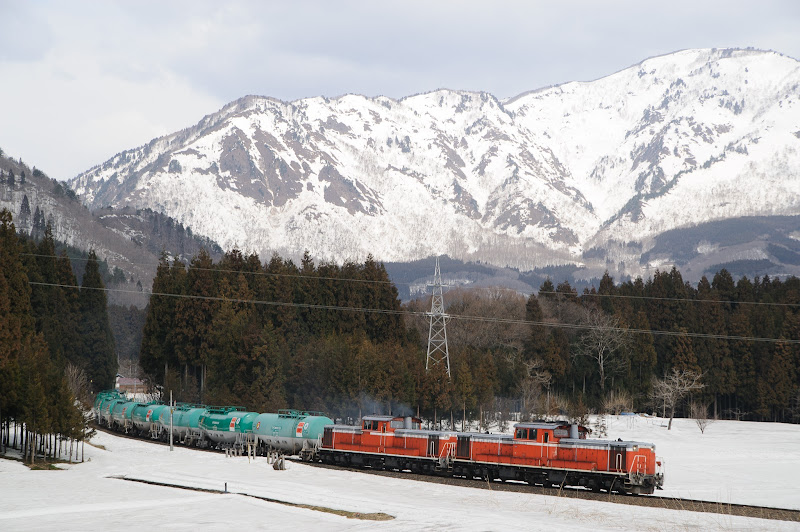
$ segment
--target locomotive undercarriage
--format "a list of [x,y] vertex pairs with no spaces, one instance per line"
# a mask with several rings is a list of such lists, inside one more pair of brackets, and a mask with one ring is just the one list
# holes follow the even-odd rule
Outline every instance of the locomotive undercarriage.
[[555,488],[564,487],[583,487],[596,491],[603,491],[625,494],[652,494],[656,487],[656,480],[650,476],[578,470],[569,470],[539,467],[465,461],[456,459],[447,464],[443,464],[435,458],[431,458],[376,454],[320,449],[320,457],[323,463],[334,465],[357,467],[365,467],[381,470],[410,471],[416,473],[445,476],[452,476],[493,481],[521,481],[529,484]]

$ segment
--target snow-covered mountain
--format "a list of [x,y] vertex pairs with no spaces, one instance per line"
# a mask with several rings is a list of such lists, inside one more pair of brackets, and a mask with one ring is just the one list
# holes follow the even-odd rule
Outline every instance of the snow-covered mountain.
[[[148,300],[137,292],[151,285],[155,272],[155,265],[164,251],[169,256],[187,262],[203,248],[207,249],[214,259],[222,255],[218,244],[206,238],[196,236],[167,216],[147,210],[101,208],[91,212],[78,201],[78,197],[60,182],[47,176],[35,167],[32,168],[18,159],[0,153],[0,209],[8,210],[17,231],[37,241],[44,236],[48,224],[59,249],[63,245],[75,248],[71,252],[74,266],[76,261],[74,252],[94,250],[100,260],[105,261],[110,271],[118,267],[124,275],[124,279],[114,278],[106,284],[114,290],[108,292],[109,303],[125,306],[134,305],[144,307]],[[82,272],[82,264],[76,268]]]
[[[251,95],[231,103],[194,126],[124,152],[74,178],[70,184],[91,208],[133,206],[161,211],[225,247],[295,256],[307,249],[319,259],[362,259],[368,252],[383,261],[408,261],[439,254],[528,270],[538,266],[574,263],[631,275],[675,261],[669,254],[656,254],[660,235],[703,224],[754,216],[779,219],[800,214],[800,62],[776,53],[750,50],[709,49],[683,51],[646,60],[637,65],[592,82],[576,82],[534,91],[503,101],[487,93],[439,90],[398,100],[351,95],[284,102]],[[726,243],[701,235],[693,258],[709,253],[720,255],[716,263],[769,256],[768,242],[755,240],[734,250]],[[800,232],[796,221],[780,245],[792,254]]]

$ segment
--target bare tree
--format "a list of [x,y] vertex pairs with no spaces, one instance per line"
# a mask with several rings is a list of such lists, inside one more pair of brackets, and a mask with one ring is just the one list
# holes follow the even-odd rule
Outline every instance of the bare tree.
[[600,380],[601,390],[605,393],[605,382],[607,377],[616,372],[622,367],[630,342],[630,336],[620,327],[620,320],[618,316],[609,315],[596,308],[590,308],[585,311],[582,322],[587,329],[578,342],[575,356],[587,356],[596,363]]
[[705,385],[701,382],[703,374],[689,370],[673,368],[670,374],[666,375],[663,379],[656,379],[653,385],[652,397],[656,403],[661,403],[664,409],[670,408],[670,417],[668,427],[670,431],[674,415],[675,409],[682,399],[691,392],[702,389]]
[[68,386],[72,394],[74,399],[78,401],[82,404],[86,404],[88,396],[88,379],[84,370],[69,362],[66,366],[65,371]]
[[549,388],[551,381],[551,376],[549,372],[541,370],[541,360],[533,360],[529,362],[522,362],[525,369],[525,376],[521,381],[519,385],[519,391],[521,395],[525,415],[529,418],[536,409],[542,394],[542,388]]
[[690,406],[690,415],[695,421],[702,434],[709,425],[715,421],[715,420],[708,417],[709,404],[705,402],[692,402]]
[[[524,324],[526,298],[513,292],[498,288],[458,288],[445,292],[444,297],[446,312],[450,317],[447,322],[447,336],[450,349],[456,351],[467,346],[478,349],[499,348],[511,353],[520,353],[529,330],[528,325]],[[419,313],[406,319],[407,326],[417,328],[420,338],[427,341],[429,329],[429,319],[423,314],[430,309],[430,297],[411,301],[408,305],[409,310]]]

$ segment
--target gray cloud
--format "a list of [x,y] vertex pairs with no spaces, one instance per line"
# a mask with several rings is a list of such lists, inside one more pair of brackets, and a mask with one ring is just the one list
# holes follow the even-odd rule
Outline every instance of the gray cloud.
[[652,56],[687,48],[752,46],[800,57],[800,4],[794,0],[751,1],[729,0],[653,2],[629,1],[473,1],[338,2],[320,1],[268,2],[258,1],[30,2],[0,0],[0,113],[5,127],[0,132],[0,147],[59,178],[68,178],[116,153],[191,124],[229,101],[250,93],[290,100],[319,95],[334,96],[346,93],[400,97],[441,88],[488,91],[502,98],[551,84],[600,78]]

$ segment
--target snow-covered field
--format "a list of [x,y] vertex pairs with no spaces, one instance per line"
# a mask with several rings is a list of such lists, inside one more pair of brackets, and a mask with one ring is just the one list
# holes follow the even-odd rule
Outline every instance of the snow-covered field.
[[[0,530],[131,530],[151,527],[202,530],[258,529],[277,530],[508,530],[556,528],[564,530],[800,530],[799,523],[783,522],[569,499],[561,497],[510,493],[389,478],[355,472],[321,469],[289,462],[286,471],[275,471],[263,457],[251,462],[245,457],[227,458],[220,454],[160,446],[99,433],[92,442],[105,448],[86,446],[87,463],[65,466],[65,471],[32,471],[18,462],[0,459]],[[667,431],[664,419],[633,416],[609,417],[608,437],[654,442],[666,463],[665,490],[659,494],[717,501],[800,509],[800,426],[760,423],[721,421],[711,424],[702,435],[693,420],[675,420],[672,431]],[[368,521],[246,497],[243,493],[282,501],[364,513],[384,512],[395,518],[387,521]],[[125,481],[117,476],[202,488],[223,490],[227,482],[228,494],[206,493]]]

